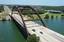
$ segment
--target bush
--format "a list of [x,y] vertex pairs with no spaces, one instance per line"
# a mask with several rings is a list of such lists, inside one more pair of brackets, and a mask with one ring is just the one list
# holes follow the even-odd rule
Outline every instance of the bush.
[[33,34],[29,36],[28,35],[27,42],[39,42],[40,38],[39,40],[39,36],[38,38],[35,34]]
[[3,18],[2,21],[6,21],[7,20]]

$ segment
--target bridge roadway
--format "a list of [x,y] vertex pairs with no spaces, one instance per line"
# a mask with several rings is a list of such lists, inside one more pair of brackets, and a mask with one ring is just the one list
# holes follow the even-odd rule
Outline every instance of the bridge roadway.
[[[27,27],[28,32],[31,34],[35,34],[40,37],[40,42],[64,42],[64,36],[56,32],[45,27],[38,24],[38,23],[31,21],[25,21],[25,23]],[[21,17],[17,14],[13,14],[12,17],[21,25],[22,25],[22,21]],[[19,21],[20,21],[20,22],[19,23]],[[34,30],[35,30],[35,31],[34,32]]]

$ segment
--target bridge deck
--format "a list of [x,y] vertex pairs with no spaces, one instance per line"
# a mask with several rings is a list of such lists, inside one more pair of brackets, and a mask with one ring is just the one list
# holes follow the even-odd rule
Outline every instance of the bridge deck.
[[[58,33],[47,28],[43,26],[38,24],[38,23],[31,21],[25,21],[25,23],[27,27],[28,32],[31,34],[35,34],[40,37],[40,42],[64,42],[64,36]],[[21,25],[22,21],[22,20],[20,16],[16,14],[13,14],[12,16],[21,26],[22,24]],[[19,23],[19,21],[20,21],[20,22]]]

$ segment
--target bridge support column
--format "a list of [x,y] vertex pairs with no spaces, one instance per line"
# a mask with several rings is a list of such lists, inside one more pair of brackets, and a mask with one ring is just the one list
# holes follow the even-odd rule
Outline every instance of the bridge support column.
[[49,15],[49,20],[51,20],[51,15]]
[[58,20],[62,19],[61,18],[61,15],[58,15]]
[[53,20],[56,20],[57,19],[56,15],[53,15]]

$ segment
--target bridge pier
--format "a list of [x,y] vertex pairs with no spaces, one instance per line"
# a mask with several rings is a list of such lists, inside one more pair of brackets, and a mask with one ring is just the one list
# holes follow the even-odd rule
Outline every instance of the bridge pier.
[[55,19],[60,20],[61,19],[61,15],[58,15],[48,14],[49,18],[49,20],[54,19],[52,20],[57,20]]
[[57,16],[55,15],[53,15],[53,20],[56,20],[57,18]]
[[58,15],[58,20],[62,19],[61,18],[61,15]]
[[47,15],[49,16],[49,20],[51,20],[51,15]]

